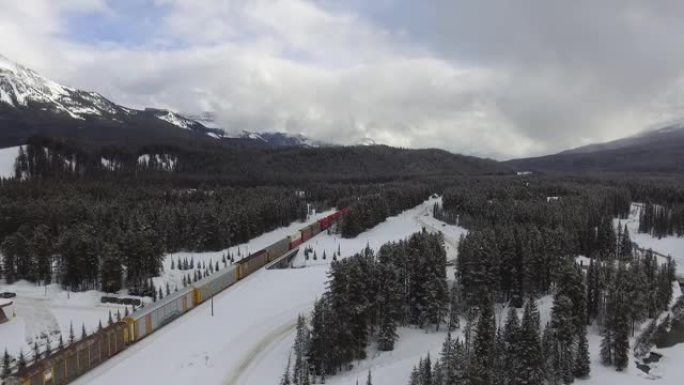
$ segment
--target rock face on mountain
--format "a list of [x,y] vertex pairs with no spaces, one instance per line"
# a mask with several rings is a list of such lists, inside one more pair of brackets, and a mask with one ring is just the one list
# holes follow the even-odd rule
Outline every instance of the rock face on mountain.
[[525,170],[555,172],[646,172],[669,173],[684,173],[684,121],[676,121],[661,126],[660,128],[629,137],[609,142],[584,146],[552,155],[532,158],[518,159],[506,162],[511,166],[520,171]]

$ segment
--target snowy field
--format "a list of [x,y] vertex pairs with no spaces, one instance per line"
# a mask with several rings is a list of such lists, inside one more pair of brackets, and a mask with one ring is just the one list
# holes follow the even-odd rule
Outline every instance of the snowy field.
[[11,147],[0,149],[0,178],[9,178],[14,177],[15,173],[14,165],[16,158],[18,155],[20,146]]
[[[319,256],[317,261],[305,261],[300,252],[293,262],[300,268],[273,270],[260,270],[214,298],[214,318],[210,313],[210,304],[206,303],[125,351],[110,361],[79,379],[78,384],[99,384],[142,383],[187,384],[191,383],[251,385],[276,383],[284,368],[294,335],[296,319],[299,314],[310,314],[314,301],[324,293],[328,269],[333,253],[339,249],[342,257],[350,256],[367,246],[377,248],[386,242],[405,238],[423,228],[421,221],[427,221],[436,199],[431,199],[386,221],[353,239],[343,239],[333,234],[322,233],[302,246],[312,246]],[[408,350],[404,358],[407,362],[415,360],[432,346],[440,346],[444,333],[434,333],[424,340],[425,331],[404,329],[400,332],[407,337],[404,342],[421,348]],[[451,236],[460,235],[464,230],[435,223]],[[324,262],[321,258],[324,249],[329,257]],[[455,249],[450,249],[449,257],[454,258]],[[403,374],[408,375],[411,367],[407,367]],[[403,355],[399,349],[392,354]],[[345,376],[330,380],[343,380]]]
[[[0,354],[5,348],[16,357],[22,348],[25,354],[32,352],[34,341],[41,345],[41,352],[46,343],[45,336],[49,336],[52,348],[56,348],[60,333],[66,343],[68,339],[70,326],[72,322],[76,338],[80,338],[82,324],[89,333],[95,331],[100,323],[107,325],[110,310],[116,320],[117,310],[123,317],[125,310],[125,305],[99,303],[100,299],[105,293],[94,290],[76,293],[63,290],[59,285],[38,286],[26,281],[19,281],[10,285],[4,284],[4,280],[0,280],[0,291],[16,292],[17,296],[6,301],[11,301],[15,304],[4,310],[10,321],[0,325]],[[154,286],[165,289],[167,282],[171,290],[182,287],[182,277],[192,271],[181,271],[177,269],[171,269],[172,260],[185,259],[194,260],[196,266],[202,263],[208,266],[219,261],[219,267],[223,269],[222,256],[233,254],[236,261],[252,252],[267,246],[295,232],[299,229],[333,212],[332,210],[311,215],[305,222],[294,222],[288,226],[263,234],[247,243],[235,246],[221,251],[200,253],[182,252],[165,255],[163,262],[163,270],[161,276],[153,278]],[[126,297],[126,290],[118,294]],[[143,300],[149,302],[151,297]]]
[[648,234],[638,233],[639,223],[639,217],[641,204],[634,203],[631,207],[629,219],[620,221],[616,220],[615,223],[627,224],[632,241],[636,243],[641,247],[646,249],[650,248],[664,255],[670,255],[677,264],[679,274],[684,273],[684,237],[665,237],[659,239]]
[[18,297],[7,299],[15,304],[4,310],[10,321],[0,325],[0,349],[4,351],[5,347],[12,354],[16,356],[22,348],[25,354],[31,353],[34,341],[45,347],[47,335],[51,341],[51,346],[56,347],[61,333],[66,343],[68,339],[70,325],[73,321],[73,326],[76,337],[80,337],[82,324],[90,332],[96,329],[99,321],[106,326],[110,309],[115,315],[118,309],[123,315],[124,306],[113,304],[100,304],[101,293],[96,291],[90,291],[78,293],[69,293],[63,290],[58,285],[38,286],[22,280],[12,285],[0,285],[0,291],[11,291],[16,293]]

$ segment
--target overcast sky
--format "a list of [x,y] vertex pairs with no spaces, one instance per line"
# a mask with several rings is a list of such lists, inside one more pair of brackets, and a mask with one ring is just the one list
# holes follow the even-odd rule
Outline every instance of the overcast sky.
[[405,147],[439,147],[455,152],[503,159],[548,153],[593,142],[609,140],[639,132],[659,122],[684,117],[684,3],[679,0],[640,1],[634,0],[343,0],[0,0],[0,53],[66,85],[97,91],[118,103],[134,107],[155,106],[189,113],[214,112],[220,126],[228,130],[286,131],[333,143],[350,144],[369,137],[379,143]]

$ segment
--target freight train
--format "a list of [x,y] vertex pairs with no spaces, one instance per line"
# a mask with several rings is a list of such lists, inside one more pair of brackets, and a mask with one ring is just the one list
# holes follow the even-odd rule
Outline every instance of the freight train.
[[127,317],[61,349],[12,374],[5,382],[11,385],[60,385],[67,384],[123,350],[161,328],[267,264],[278,259],[287,257],[303,243],[328,228],[346,213],[346,209],[342,209],[309,225],[263,249],[249,255],[236,263],[171,294],[159,301],[140,308]]

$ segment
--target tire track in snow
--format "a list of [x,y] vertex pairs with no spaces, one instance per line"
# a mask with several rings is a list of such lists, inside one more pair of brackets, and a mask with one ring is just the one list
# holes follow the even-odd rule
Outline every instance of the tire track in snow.
[[296,329],[297,321],[296,319],[288,322],[273,330],[267,334],[243,356],[241,360],[231,370],[231,374],[225,384],[228,385],[236,385],[241,382],[237,381],[241,378],[254,359],[262,353],[266,351],[271,345],[276,344]]

